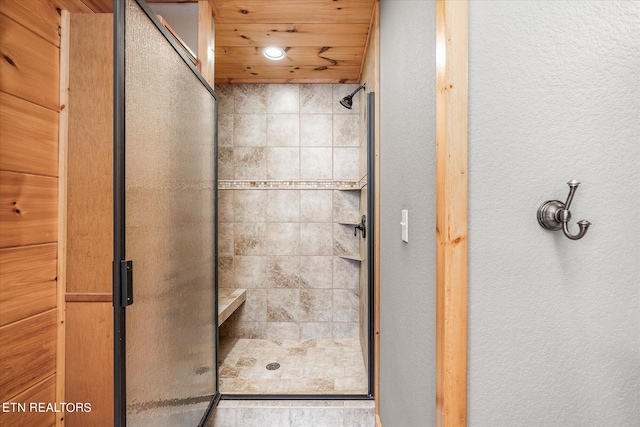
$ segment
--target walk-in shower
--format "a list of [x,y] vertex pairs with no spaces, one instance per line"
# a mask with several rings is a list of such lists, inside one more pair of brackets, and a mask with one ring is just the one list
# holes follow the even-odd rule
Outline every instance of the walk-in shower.
[[243,301],[220,326],[219,369],[221,394],[235,397],[278,396],[364,397],[371,394],[370,367],[370,325],[367,250],[369,234],[356,233],[367,210],[367,120],[364,96],[349,103],[353,107],[346,110],[340,105],[346,91],[350,100],[363,86],[336,84],[223,84],[215,87],[219,98],[219,294],[233,294]]

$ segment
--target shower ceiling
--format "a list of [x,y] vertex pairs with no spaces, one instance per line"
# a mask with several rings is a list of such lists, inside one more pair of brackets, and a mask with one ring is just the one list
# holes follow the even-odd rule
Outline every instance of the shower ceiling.
[[[209,0],[214,7],[215,21],[215,82],[220,83],[227,82],[244,83],[357,83],[359,79],[374,8],[375,0]],[[262,56],[262,49],[267,46],[279,46],[287,51],[287,56],[281,61],[271,61]]]

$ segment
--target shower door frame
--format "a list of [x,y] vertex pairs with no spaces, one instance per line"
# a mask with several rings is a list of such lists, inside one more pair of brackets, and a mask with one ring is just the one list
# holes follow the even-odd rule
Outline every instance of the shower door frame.
[[[113,222],[114,244],[113,281],[114,337],[114,427],[126,427],[126,306],[133,304],[131,268],[126,256],[126,232],[125,199],[126,195],[125,154],[126,150],[125,125],[125,67],[125,54],[126,0],[113,0],[114,30],[113,83],[113,135],[114,141],[113,172]],[[214,130],[213,165],[214,175],[213,186],[214,234],[213,238],[214,264],[213,278],[214,294],[214,320],[213,355],[216,368],[213,395],[198,427],[203,427],[209,423],[215,408],[220,401],[218,363],[218,346],[219,342],[218,325],[218,203],[217,125]],[[188,54],[162,24],[144,0],[133,0],[145,13],[161,33],[215,100],[213,120],[217,122],[217,94],[191,61]],[[130,275],[127,279],[127,269]]]

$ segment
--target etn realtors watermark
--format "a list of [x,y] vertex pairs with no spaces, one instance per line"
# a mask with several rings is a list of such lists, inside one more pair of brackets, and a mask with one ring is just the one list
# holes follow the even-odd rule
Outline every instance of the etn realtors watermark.
[[3,402],[1,412],[5,413],[9,412],[32,413],[58,413],[91,412],[91,403],[85,402],[84,403],[78,402],[73,403],[69,402],[57,402],[53,403],[49,402]]

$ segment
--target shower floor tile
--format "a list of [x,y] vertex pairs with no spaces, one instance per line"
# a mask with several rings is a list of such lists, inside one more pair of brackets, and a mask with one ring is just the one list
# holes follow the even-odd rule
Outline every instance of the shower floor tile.
[[[367,377],[359,339],[327,339],[279,340],[224,338],[220,343],[220,392],[227,394],[332,394],[365,395],[367,391]],[[267,370],[266,365],[277,362],[281,367],[274,370]]]

